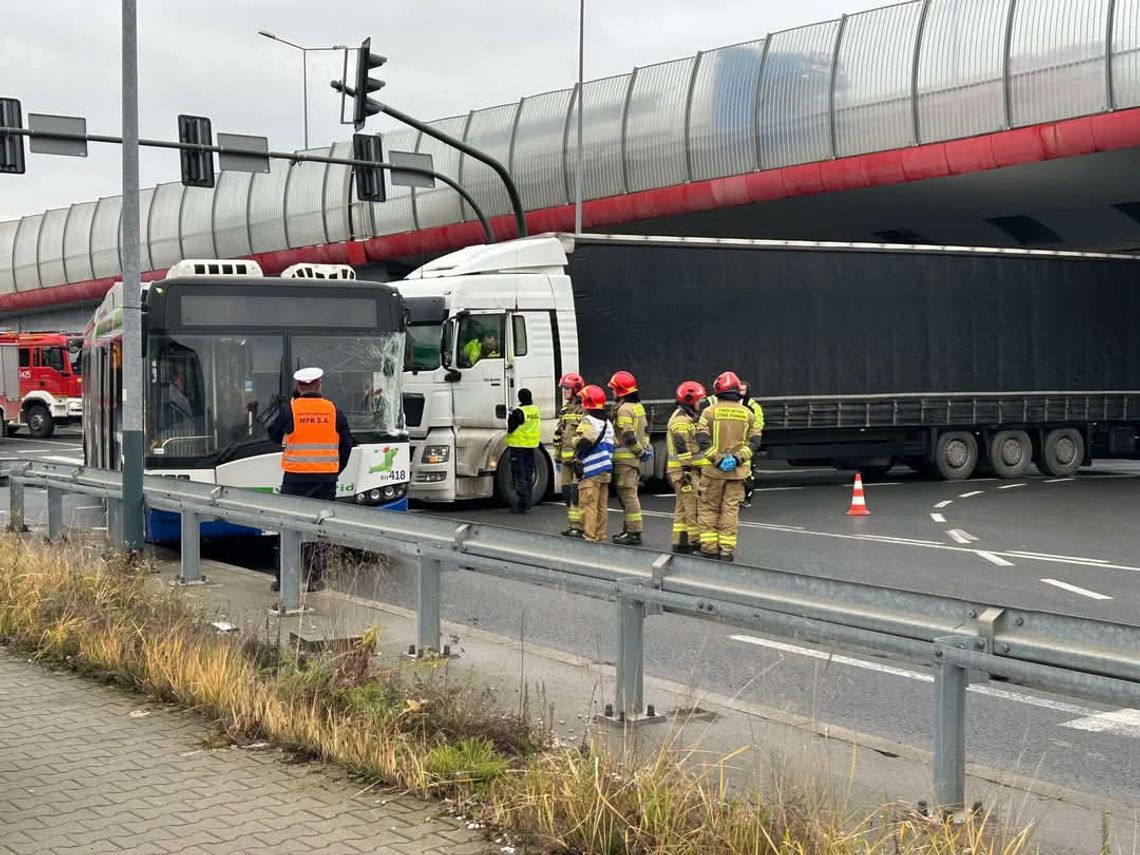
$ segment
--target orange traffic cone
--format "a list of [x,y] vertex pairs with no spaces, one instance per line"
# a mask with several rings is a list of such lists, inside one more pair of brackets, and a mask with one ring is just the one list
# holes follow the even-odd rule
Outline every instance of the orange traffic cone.
[[853,489],[853,494],[850,508],[846,515],[850,516],[866,516],[870,515],[865,499],[861,473],[856,473]]

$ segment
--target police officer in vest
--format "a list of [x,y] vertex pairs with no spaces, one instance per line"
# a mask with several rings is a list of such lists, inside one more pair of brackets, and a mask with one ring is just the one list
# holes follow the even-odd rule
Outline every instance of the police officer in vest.
[[533,503],[533,489],[536,471],[536,454],[541,438],[541,418],[539,408],[533,404],[532,394],[529,389],[523,388],[518,391],[519,406],[513,409],[508,416],[506,444],[510,450],[510,462],[512,479],[518,502],[511,509],[511,513],[528,513]]
[[[285,444],[281,460],[283,472],[281,494],[317,499],[330,502],[335,500],[336,486],[340,474],[348,464],[353,442],[347,419],[332,402],[321,396],[322,368],[311,367],[295,371],[296,393],[288,405],[284,406],[268,430],[270,441]],[[305,564],[309,566],[308,591],[322,589],[326,557],[319,544],[305,544]],[[279,590],[279,580],[271,585],[274,591]]]

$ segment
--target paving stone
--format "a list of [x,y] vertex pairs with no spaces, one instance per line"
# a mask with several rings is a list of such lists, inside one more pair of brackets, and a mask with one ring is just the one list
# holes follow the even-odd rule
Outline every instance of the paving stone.
[[[203,750],[208,724],[194,715],[155,705],[125,691],[14,657],[0,649],[0,776],[0,854],[131,852],[143,853],[200,852],[227,855],[260,851],[342,853],[395,852],[418,855],[498,852],[478,831],[466,831],[442,816],[442,807],[407,796],[372,792],[360,796],[361,783],[318,764],[286,765],[283,751]],[[147,717],[130,718],[133,710],[149,710]]]

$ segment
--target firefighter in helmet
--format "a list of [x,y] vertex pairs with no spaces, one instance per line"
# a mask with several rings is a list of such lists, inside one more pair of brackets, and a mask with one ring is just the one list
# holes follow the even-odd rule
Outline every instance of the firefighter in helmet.
[[739,520],[739,509],[744,497],[744,482],[751,469],[751,461],[760,444],[760,433],[753,411],[742,403],[741,382],[735,373],[727,370],[716,378],[713,391],[717,401],[700,413],[695,436],[702,458],[708,462],[704,468],[698,500],[701,554],[706,557],[728,561],[734,560]]
[[583,415],[579,394],[586,384],[580,373],[571,372],[564,375],[559,382],[563,397],[563,405],[558,416],[558,423],[554,435],[554,444],[560,476],[562,496],[567,508],[568,518],[568,528],[561,533],[564,537],[583,538],[582,514],[578,499],[578,486],[573,467],[568,465],[573,461],[577,442],[576,431]]
[[646,412],[640,400],[636,378],[629,371],[615,372],[608,384],[613,393],[615,402],[613,427],[617,441],[614,454],[614,481],[619,501],[623,509],[623,531],[612,539],[615,543],[636,546],[642,543],[643,518],[638,496],[640,477],[640,462],[652,460],[652,452],[649,440]]
[[604,542],[608,523],[609,486],[614,468],[615,431],[606,414],[606,394],[599,386],[587,385],[579,393],[583,414],[574,433],[574,455],[569,465],[573,468],[577,479],[578,499],[581,512],[584,539],[593,542]]
[[699,531],[697,513],[697,491],[700,475],[699,467],[700,451],[695,438],[695,431],[698,419],[698,406],[707,393],[702,385],[694,381],[684,381],[676,390],[677,408],[669,419],[667,428],[668,438],[667,478],[675,493],[675,505],[672,532],[672,549],[674,553],[687,554],[699,550]]

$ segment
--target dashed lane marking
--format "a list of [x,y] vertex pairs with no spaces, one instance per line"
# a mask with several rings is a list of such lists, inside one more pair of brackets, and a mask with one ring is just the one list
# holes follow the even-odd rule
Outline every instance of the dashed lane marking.
[[1014,563],[1009,561],[997,554],[991,552],[980,550],[975,550],[977,555],[998,566],[1014,566]]
[[999,486],[997,489],[1004,490],[1027,486],[1027,482],[1018,482]]
[[941,509],[947,507],[953,503],[953,500],[945,500],[933,505],[937,509]]
[[981,489],[976,491],[972,491],[959,495],[959,498],[965,499],[966,498],[970,498],[985,493]]
[[1039,581],[1066,591],[1095,600],[1112,600],[1113,597],[1099,593],[1083,588],[1061,581],[1049,578],[1043,578]]
[[945,517],[940,513],[931,512],[930,516],[933,522],[940,524],[944,524],[946,521]]
[[1105,733],[1132,738],[1140,738],[1140,711],[1133,709],[1122,709],[1113,711],[1094,714],[1062,723],[1062,727],[1096,733]]
[[1075,481],[1076,479],[1072,477],[1066,477],[1062,478],[1047,479],[1044,483],[1062,483],[1066,482]]
[[[790,654],[927,683],[935,681],[933,675],[903,668],[841,655],[835,655],[823,650],[813,649],[778,641],[746,635],[730,635],[731,640]],[[1092,718],[1106,714],[1092,709],[1048,698],[1014,692],[981,684],[972,684],[966,690],[972,693],[1060,712],[1065,714]]]
[[960,544],[965,544],[975,542],[977,538],[965,531],[960,529],[951,529],[946,531],[947,535]]

